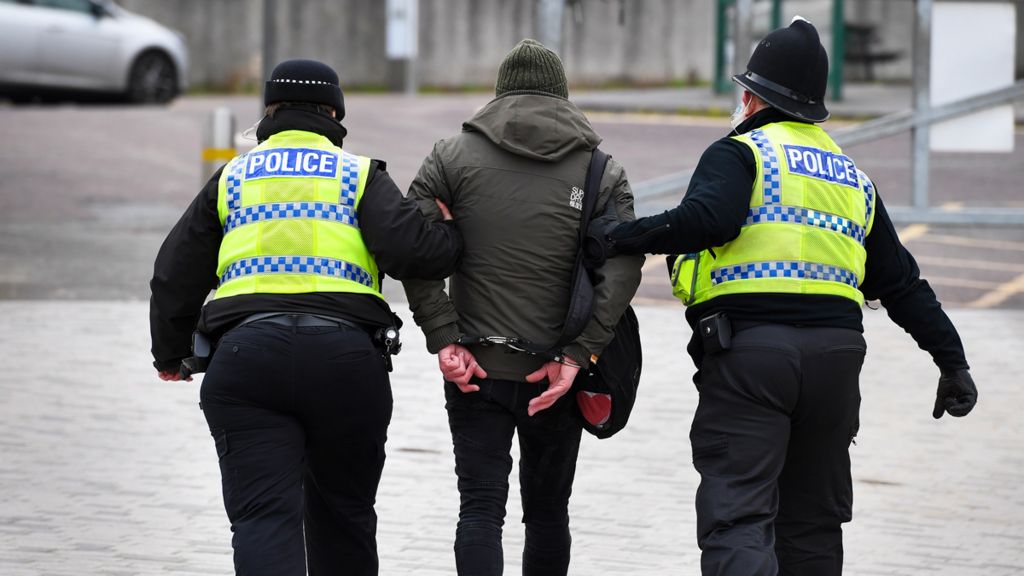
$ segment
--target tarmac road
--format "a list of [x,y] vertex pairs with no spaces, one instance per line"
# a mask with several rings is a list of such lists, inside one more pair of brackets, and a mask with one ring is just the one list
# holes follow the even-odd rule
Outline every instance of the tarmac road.
[[[256,97],[185,97],[166,107],[133,107],[114,105],[0,106],[0,296],[9,299],[146,299],[152,261],[161,240],[204,181],[199,160],[203,120],[216,106],[228,106],[237,116],[239,133],[258,119],[259,105]],[[995,229],[910,226],[900,231],[944,302],[952,306],[1024,308],[1024,228]],[[435,140],[458,132],[462,122],[489,99],[487,94],[421,96],[413,99],[402,96],[356,94],[347,96],[348,149],[387,160],[390,173],[401,186],[408,185]],[[694,167],[707,144],[727,131],[726,119],[593,112],[594,125],[606,141],[601,147],[621,161],[634,183]],[[1024,180],[1024,135],[1017,133],[1018,147],[1013,154],[983,155],[936,154],[933,160],[932,196],[937,205],[984,205],[1024,207],[1024,196],[1018,183]],[[909,142],[904,135],[847,150],[873,178],[889,206],[909,201]],[[656,300],[671,299],[660,258],[650,258],[640,298]],[[639,202],[638,213],[651,214],[678,204],[679,192]]]

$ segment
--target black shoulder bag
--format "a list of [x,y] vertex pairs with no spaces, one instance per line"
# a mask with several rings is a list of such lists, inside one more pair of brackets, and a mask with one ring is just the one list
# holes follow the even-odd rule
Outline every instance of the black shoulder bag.
[[[642,367],[642,353],[638,321],[631,305],[627,307],[613,331],[613,337],[595,363],[588,370],[580,372],[575,379],[572,391],[575,395],[579,415],[585,429],[599,438],[609,438],[626,425],[635,400]],[[602,179],[609,156],[600,150],[595,148],[587,174],[581,215],[580,242],[576,260],[570,303],[563,329],[555,348],[561,348],[580,335],[591,318],[594,298],[594,285],[593,272],[584,265],[584,246],[588,227],[595,209]],[[615,214],[614,198],[609,198],[604,214]]]

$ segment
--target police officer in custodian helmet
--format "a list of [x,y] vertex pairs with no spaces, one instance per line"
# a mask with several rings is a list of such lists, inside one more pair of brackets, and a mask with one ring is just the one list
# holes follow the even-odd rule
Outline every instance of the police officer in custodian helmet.
[[[450,222],[428,223],[413,200],[406,200],[379,161],[344,151],[344,104],[337,74],[327,65],[312,60],[288,60],[276,66],[265,90],[266,115],[257,128],[258,147],[231,160],[211,179],[168,235],[157,256],[151,287],[151,328],[156,369],[163,380],[181,380],[182,360],[190,355],[190,337],[196,325],[218,343],[201,387],[201,405],[213,436],[222,474],[224,502],[233,535],[237,574],[298,575],[311,574],[377,574],[375,496],[385,458],[384,445],[393,407],[388,371],[398,321],[382,296],[382,277],[443,279],[455,271],[462,240]],[[216,290],[208,305],[202,306],[211,289]]]
[[694,378],[701,395],[690,434],[694,464],[702,478],[696,497],[698,538],[704,575],[839,575],[842,567],[841,524],[851,519],[852,493],[849,446],[858,429],[859,375],[865,353],[861,309],[865,299],[880,300],[890,317],[930,353],[941,373],[932,416],[968,414],[977,397],[959,337],[909,252],[901,245],[874,184],[817,124],[829,118],[824,102],[829,61],[814,26],[799,17],[787,27],[770,32],[756,47],[745,72],[732,79],[745,89],[732,133],[711,145],[701,157],[683,201],[674,210],[594,232],[605,253],[656,253],[680,255],[669,259],[675,294],[688,306],[686,317],[695,332],[688,349],[699,369]]

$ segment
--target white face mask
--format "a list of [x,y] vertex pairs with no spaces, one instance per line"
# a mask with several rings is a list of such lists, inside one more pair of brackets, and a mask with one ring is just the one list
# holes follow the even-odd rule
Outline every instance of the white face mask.
[[746,118],[746,110],[750,102],[749,99],[746,104],[740,103],[733,112],[730,118],[730,124],[735,132],[739,126]]
[[266,116],[258,120],[251,126],[242,132],[241,137],[246,140],[255,141],[257,140],[256,133],[259,125]]

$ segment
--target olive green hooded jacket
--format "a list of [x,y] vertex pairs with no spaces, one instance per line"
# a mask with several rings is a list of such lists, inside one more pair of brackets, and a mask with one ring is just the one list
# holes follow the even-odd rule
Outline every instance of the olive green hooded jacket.
[[[560,334],[569,303],[574,262],[577,253],[582,193],[592,152],[601,141],[582,112],[566,99],[538,94],[510,94],[493,100],[463,125],[463,131],[455,137],[439,141],[423,163],[409,191],[425,213],[441,218],[433,199],[438,197],[450,207],[465,247],[460,265],[450,280],[450,297],[443,282],[411,280],[403,283],[416,322],[425,333],[429,352],[435,353],[464,335],[514,337],[538,344],[552,345]],[[580,336],[562,351],[585,367],[610,341],[611,333],[639,285],[643,256],[630,255],[611,258],[597,272],[593,318]],[[469,347],[490,378],[519,380],[542,364],[545,359],[513,351],[503,346],[473,346]],[[631,189],[621,166],[612,158],[605,169],[595,210],[599,216],[611,200],[621,220],[635,220]]]

